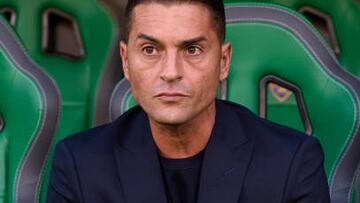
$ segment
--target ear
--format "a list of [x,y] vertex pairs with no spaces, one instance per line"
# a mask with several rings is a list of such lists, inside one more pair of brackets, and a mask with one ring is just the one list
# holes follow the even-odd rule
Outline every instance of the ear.
[[120,41],[120,56],[121,56],[123,72],[126,79],[129,80],[129,72],[128,67],[129,69],[127,54],[127,46],[126,42],[122,41]]
[[220,81],[222,81],[226,79],[229,73],[231,57],[232,57],[232,46],[230,42],[227,42],[222,45],[221,61],[220,66]]

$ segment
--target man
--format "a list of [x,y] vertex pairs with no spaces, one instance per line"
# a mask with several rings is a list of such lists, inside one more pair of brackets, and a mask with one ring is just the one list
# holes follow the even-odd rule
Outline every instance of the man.
[[225,29],[225,20],[222,0],[135,0],[128,3],[126,11],[128,18],[127,37],[125,41],[120,43],[121,55],[125,77],[130,81],[133,95],[139,106],[128,111],[114,122],[70,137],[59,143],[55,153],[48,195],[48,202],[119,202],[138,203],[142,202],[221,203],[239,202],[244,203],[278,203],[282,202],[321,203],[329,202],[329,194],[323,167],[323,155],[320,145],[315,139],[290,129],[262,120],[243,107],[232,103],[215,100],[219,81],[224,80],[228,75],[231,56],[231,43],[224,43]]

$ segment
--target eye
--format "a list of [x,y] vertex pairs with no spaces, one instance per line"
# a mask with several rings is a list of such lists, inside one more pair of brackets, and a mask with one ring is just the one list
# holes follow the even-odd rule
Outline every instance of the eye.
[[143,46],[142,52],[146,55],[153,56],[151,55],[156,55],[157,53],[157,51],[155,47],[151,46],[145,46],[144,48]]
[[190,46],[188,47],[187,47],[185,51],[186,51],[186,54],[194,56],[196,56],[202,53],[202,50],[198,47],[194,46]]

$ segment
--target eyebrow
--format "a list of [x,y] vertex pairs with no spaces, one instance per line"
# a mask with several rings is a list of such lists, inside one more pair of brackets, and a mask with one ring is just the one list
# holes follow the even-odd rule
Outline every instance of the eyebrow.
[[142,39],[150,41],[155,43],[160,44],[160,41],[155,38],[145,34],[141,33],[137,36],[137,39]]
[[[194,38],[193,38],[182,41],[177,44],[177,46],[185,47],[190,45],[193,44],[198,43],[202,41],[207,41],[207,38],[203,36],[199,36]],[[137,38],[138,39],[142,39],[150,41],[157,44],[161,44],[161,42],[157,39],[156,38],[143,33],[140,33]]]
[[184,47],[194,44],[204,41],[208,41],[207,40],[204,36],[200,36],[198,37],[197,37],[185,40],[179,43],[178,45]]

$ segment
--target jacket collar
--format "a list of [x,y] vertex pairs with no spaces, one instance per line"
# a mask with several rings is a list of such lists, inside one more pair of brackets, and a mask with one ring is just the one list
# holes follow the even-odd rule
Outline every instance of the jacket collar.
[[[207,203],[218,202],[219,198],[223,202],[237,202],[239,198],[243,180],[247,170],[249,162],[251,158],[253,143],[244,135],[238,116],[230,106],[221,101],[216,101],[216,117],[215,126],[205,152],[202,165],[198,196],[198,203]],[[114,151],[124,195],[127,202],[147,202],[166,203],[166,195],[159,160],[157,149],[152,138],[148,119],[141,107],[136,107],[117,119],[107,133],[115,134]]]
[[229,105],[221,101],[217,101],[216,112],[216,122],[210,139],[206,149],[202,166],[198,196],[198,203],[213,203],[221,201],[222,202],[238,202],[242,188],[243,181],[250,162],[253,149],[253,142],[247,137],[243,131],[242,124],[238,115],[234,110],[239,107],[233,108]]

